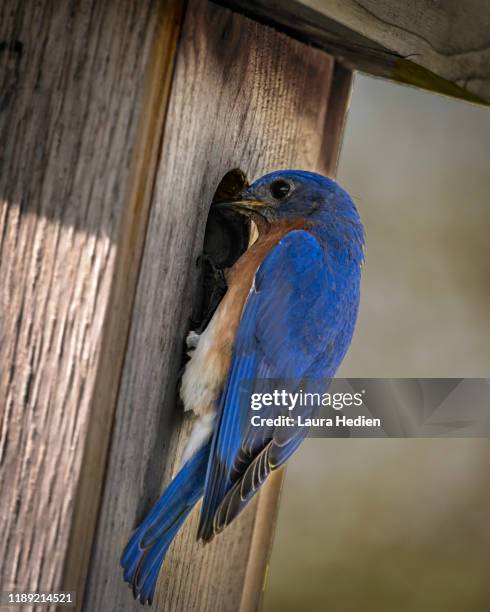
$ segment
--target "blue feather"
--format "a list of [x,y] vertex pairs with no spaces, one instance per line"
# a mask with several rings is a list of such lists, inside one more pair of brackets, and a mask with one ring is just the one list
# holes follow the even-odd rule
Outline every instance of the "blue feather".
[[169,485],[140,526],[136,530],[127,545],[121,557],[121,564],[124,570],[124,580],[132,586],[135,598],[139,598],[142,603],[151,602],[153,598],[159,571],[167,551],[172,541],[180,527],[193,507],[202,495],[210,448],[209,443],[195,454],[181,469]]
[[[288,232],[268,254],[256,272],[254,282],[243,311],[234,344],[230,371],[218,402],[218,417],[211,441],[183,466],[126,546],[121,560],[125,580],[132,586],[134,595],[144,603],[152,601],[160,568],[171,542],[195,503],[204,494],[198,536],[206,542],[227,525],[245,506],[273,469],[280,467],[295,451],[307,433],[305,428],[252,427],[249,401],[251,392],[265,384],[274,387],[274,380],[287,380],[292,391],[323,381],[327,384],[338,368],[351,341],[357,315],[360,287],[360,267],[363,260],[364,233],[358,213],[349,196],[334,181],[313,173],[289,170],[273,173],[261,178],[241,194],[244,202],[261,202],[277,222],[300,219],[305,229]],[[279,179],[292,188],[280,202],[276,201],[272,184]],[[265,410],[261,416],[273,416]],[[304,408],[306,418],[309,409]]]
[[[249,393],[254,391],[254,385],[265,379],[286,379],[293,387],[306,378],[329,379],[337,369],[348,345],[357,310],[348,313],[352,297],[356,302],[356,278],[353,274],[345,292],[338,276],[338,265],[332,265],[331,257],[337,257],[336,253],[329,254],[322,246],[321,240],[305,230],[296,230],[289,233],[273,248],[257,271],[253,287],[248,297],[236,336],[230,372],[221,397],[218,424],[214,434],[205,486],[198,536],[207,542],[218,531],[228,524],[244,506],[272,469],[280,467],[298,447],[307,432],[305,428],[287,429],[271,428],[266,431],[251,426],[251,412],[248,402],[241,401],[245,382],[249,383]],[[332,351],[325,350],[331,344]]]

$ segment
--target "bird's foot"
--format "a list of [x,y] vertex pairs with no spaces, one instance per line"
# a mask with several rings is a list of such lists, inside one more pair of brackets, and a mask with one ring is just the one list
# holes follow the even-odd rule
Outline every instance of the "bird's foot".
[[202,334],[200,334],[193,330],[191,330],[188,334],[186,338],[186,346],[188,350],[188,355],[191,356],[192,352],[196,349],[199,342],[200,336]]

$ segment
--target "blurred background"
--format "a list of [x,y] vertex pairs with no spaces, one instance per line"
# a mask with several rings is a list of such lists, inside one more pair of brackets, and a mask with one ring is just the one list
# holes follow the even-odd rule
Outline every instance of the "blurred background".
[[[348,377],[490,377],[490,110],[364,76],[356,76],[337,178],[357,202],[366,230],[367,244],[359,322],[352,346],[338,376]],[[287,611],[380,612],[473,612],[490,610],[490,439],[307,440],[288,465],[263,605],[265,612]]]

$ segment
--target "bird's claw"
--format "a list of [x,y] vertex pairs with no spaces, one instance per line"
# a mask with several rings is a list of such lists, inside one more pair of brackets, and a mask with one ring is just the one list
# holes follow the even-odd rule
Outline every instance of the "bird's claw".
[[194,350],[195,350],[198,344],[200,338],[200,334],[193,330],[191,330],[188,334],[186,338],[186,346],[188,350],[188,354],[189,354]]

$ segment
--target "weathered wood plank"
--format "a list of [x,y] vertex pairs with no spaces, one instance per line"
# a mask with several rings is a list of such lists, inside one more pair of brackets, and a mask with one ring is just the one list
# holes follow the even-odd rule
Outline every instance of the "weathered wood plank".
[[121,370],[137,271],[159,145],[175,40],[176,3],[84,0],[76,3],[57,2],[23,3],[8,0],[0,5],[0,277],[1,281],[0,380],[2,427],[0,442],[1,538],[0,551],[2,589],[59,590],[65,574],[65,586],[80,587],[91,542],[116,392]]
[[[196,279],[196,259],[201,250],[207,211],[217,185],[226,172],[239,166],[251,180],[276,168],[296,167],[327,172],[336,155],[326,155],[324,147],[325,126],[331,126],[327,112],[334,61],[327,55],[209,2],[190,1],[179,47],[159,167],[116,414],[104,496],[87,587],[84,608],[88,610],[140,610],[123,581],[118,559],[131,531],[148,510],[179,465],[179,457],[191,423],[182,414],[176,397],[183,342],[189,322]],[[226,611],[254,609],[257,605],[271,534],[278,490],[273,481],[227,530],[206,547],[195,543],[197,512],[192,515],[168,552],[154,607],[168,612],[173,610]]]
[[235,8],[317,45],[344,61],[349,67],[467,100],[490,104],[490,4],[485,0],[447,0],[443,2],[430,0],[282,0],[218,0],[221,4]]

